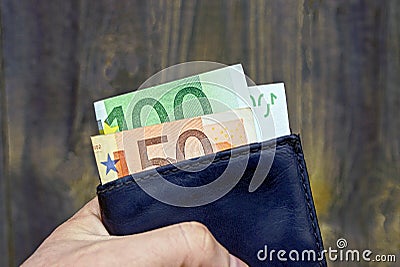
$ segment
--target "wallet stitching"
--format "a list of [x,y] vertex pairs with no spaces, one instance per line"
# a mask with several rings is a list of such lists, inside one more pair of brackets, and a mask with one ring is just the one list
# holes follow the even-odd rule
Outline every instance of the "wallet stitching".
[[[175,172],[179,170],[178,168],[173,168],[173,169],[155,173],[144,177],[139,178],[139,177],[135,179],[133,175],[129,175],[136,180],[130,180],[117,185],[110,186],[110,187],[100,191],[97,193],[102,193],[113,190],[126,185],[131,184],[137,181],[149,179],[151,179],[159,175],[164,175],[168,174],[172,172]],[[246,152],[239,153],[233,156],[222,156],[217,159],[216,159],[211,163],[215,163],[227,161],[230,159],[233,159],[238,158],[245,155],[249,153],[248,151],[244,151]],[[201,162],[197,163],[190,164],[190,168],[198,167],[202,165],[206,162],[206,164],[210,162],[206,160]],[[250,154],[255,153],[261,150],[262,149],[258,149],[255,151],[250,151],[250,153]]]
[[[318,256],[320,256],[321,250],[321,246],[317,233],[317,227],[315,223],[315,216],[313,216],[313,211],[312,206],[310,202],[310,196],[308,195],[306,181],[304,173],[303,162],[303,161],[300,154],[301,152],[300,142],[296,140],[294,147],[295,152],[298,163],[298,172],[300,173],[301,181],[307,204],[307,208],[309,212],[310,220],[311,218],[311,223],[313,230],[313,234],[315,238],[316,244],[318,249],[317,254],[318,252]],[[322,260],[320,261],[319,262],[319,266],[323,266],[322,264]]]
[[[232,156],[232,154],[228,155],[222,155],[215,159],[214,159],[212,163],[224,162],[225,161],[243,156],[249,154],[249,155],[274,147],[274,144],[269,144],[267,145],[261,145],[255,148],[250,148],[250,149],[240,153],[238,153]],[[173,169],[155,173],[141,178],[136,178],[136,180],[129,180],[119,184],[111,186],[97,192],[99,194],[105,193],[113,190],[133,183],[137,180],[142,180],[152,178],[159,175],[164,175],[169,173],[178,171],[178,168],[173,168]],[[283,140],[279,143],[279,147],[284,145],[289,144],[294,147],[297,141],[298,140],[292,139]],[[190,168],[197,167],[205,164],[209,164],[209,160],[204,160],[198,163],[194,163],[190,164]],[[132,179],[134,179],[133,175],[130,175]],[[276,143],[276,148],[278,145]]]

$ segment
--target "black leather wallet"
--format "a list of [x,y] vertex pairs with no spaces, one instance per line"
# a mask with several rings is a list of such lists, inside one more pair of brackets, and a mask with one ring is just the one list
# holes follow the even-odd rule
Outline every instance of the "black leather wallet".
[[[216,154],[204,156],[196,160],[198,166],[204,160],[205,168],[195,172],[180,169],[173,165],[168,165],[121,178],[104,185],[99,185],[97,190],[103,223],[111,235],[124,235],[142,232],[185,221],[197,221],[206,225],[216,239],[234,255],[239,257],[251,266],[326,266],[321,235],[319,228],[299,135],[289,135],[261,143],[257,143],[220,152]],[[215,201],[204,205],[181,207],[167,204],[154,198],[144,191],[138,181],[151,181],[156,173],[169,182],[182,186],[195,187],[212,182],[226,170],[228,164],[238,173],[243,173],[235,186],[226,194]],[[263,178],[258,187],[250,190],[255,170],[260,171],[260,160],[266,158],[261,155],[269,157],[273,165],[261,170]],[[179,163],[180,167],[194,164],[191,159]],[[162,193],[163,187],[159,186],[158,191]],[[157,183],[146,185],[156,187]]]

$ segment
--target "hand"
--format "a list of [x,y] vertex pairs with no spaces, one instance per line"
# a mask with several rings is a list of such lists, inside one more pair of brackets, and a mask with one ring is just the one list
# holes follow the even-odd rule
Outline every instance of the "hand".
[[219,244],[205,226],[196,222],[181,223],[143,233],[126,236],[110,236],[101,221],[98,201],[96,197],[88,203],[72,217],[57,228],[23,264],[22,266],[219,266],[248,266],[240,260],[232,255],[223,247]]

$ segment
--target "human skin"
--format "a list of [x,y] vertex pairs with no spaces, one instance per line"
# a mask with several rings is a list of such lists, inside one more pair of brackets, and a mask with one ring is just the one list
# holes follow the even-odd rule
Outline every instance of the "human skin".
[[111,236],[107,231],[101,221],[98,201],[96,197],[88,203],[72,217],[58,227],[21,266],[33,266],[169,266],[241,266],[248,266],[230,253],[220,244],[216,240],[205,226],[196,222],[188,222],[177,224],[143,233],[125,236]]

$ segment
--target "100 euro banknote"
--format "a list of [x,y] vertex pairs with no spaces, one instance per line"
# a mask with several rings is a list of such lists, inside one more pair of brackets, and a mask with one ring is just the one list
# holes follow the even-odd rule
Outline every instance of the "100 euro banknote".
[[216,113],[249,106],[246,102],[249,98],[249,93],[245,77],[242,66],[238,64],[185,78],[117,96],[98,101],[94,103],[96,118],[100,134],[107,134],[132,129],[178,120]]
[[106,135],[98,135],[91,138],[96,161],[102,184],[115,180],[121,177],[139,172],[143,170],[205,155],[247,144],[258,141],[255,128],[253,113],[250,108],[244,108],[225,112],[213,114],[143,127]]
[[272,84],[268,84],[252,86],[248,88],[250,96],[250,101],[255,118],[257,118],[256,129],[260,132],[259,136],[261,140],[268,140],[290,134],[290,130],[287,103],[284,83],[274,83]]

